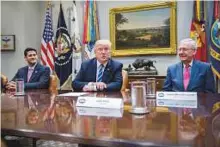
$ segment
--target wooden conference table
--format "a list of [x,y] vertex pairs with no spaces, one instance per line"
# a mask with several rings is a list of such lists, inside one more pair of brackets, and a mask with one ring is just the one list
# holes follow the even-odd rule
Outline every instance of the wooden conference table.
[[216,147],[220,146],[220,94],[208,94],[198,93],[198,108],[196,109],[173,108],[163,107],[155,107],[155,99],[148,99],[147,104],[151,113],[144,115],[134,115],[128,112],[130,100],[130,93],[90,93],[89,96],[113,97],[122,98],[125,103],[124,111],[121,111],[121,117],[105,117],[101,115],[99,116],[91,116],[79,115],[75,106],[77,97],[58,97],[55,95],[43,90],[26,92],[25,96],[18,97],[8,94],[1,94],[1,135],[11,135],[27,137],[38,139],[54,140],[59,141],[92,145],[97,146],[179,146],[183,146]]

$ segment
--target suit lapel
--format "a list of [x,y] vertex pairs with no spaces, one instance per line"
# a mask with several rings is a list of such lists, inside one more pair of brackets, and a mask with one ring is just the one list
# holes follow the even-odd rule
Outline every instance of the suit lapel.
[[92,81],[96,81],[96,77],[97,65],[97,61],[95,58],[92,62],[92,64],[91,73],[88,74],[92,75]]
[[24,82],[27,83],[27,78],[28,70],[28,66],[26,66],[24,70]]
[[196,79],[196,76],[199,74],[197,74],[199,70],[198,65],[194,59],[193,64],[191,68],[190,78],[189,83],[187,89],[188,90],[189,90],[193,87],[191,87],[193,82],[193,79]]
[[181,61],[177,66],[178,70],[177,68],[177,73],[178,79],[180,82],[180,87],[183,91],[184,90],[183,79],[183,65]]
[[109,60],[105,68],[103,75],[102,80],[104,83],[109,83],[107,82],[111,79],[112,73],[112,69],[111,60]]

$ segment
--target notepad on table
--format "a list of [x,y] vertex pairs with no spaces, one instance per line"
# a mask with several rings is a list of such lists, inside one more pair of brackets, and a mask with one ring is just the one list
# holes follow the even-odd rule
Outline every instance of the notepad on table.
[[64,93],[57,95],[60,96],[76,96],[74,97],[79,96],[80,96],[88,94],[89,93],[81,92],[67,92],[69,93]]

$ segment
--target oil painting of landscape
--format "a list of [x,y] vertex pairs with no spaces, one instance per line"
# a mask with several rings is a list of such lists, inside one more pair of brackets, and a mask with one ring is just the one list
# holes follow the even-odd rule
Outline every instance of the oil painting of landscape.
[[160,9],[147,11],[143,11],[127,13],[120,13],[116,14],[116,48],[119,49],[126,49],[130,47],[135,48],[149,47],[156,48],[160,47],[164,48],[170,46],[170,9],[168,8],[163,8],[165,9]]
[[[157,53],[161,54],[170,52],[175,52],[171,47],[175,39],[171,41],[171,37],[175,37],[174,33],[171,29],[173,30],[174,24],[173,12],[171,7],[161,7],[153,9],[138,9],[136,12],[131,9],[127,11],[120,11],[124,9],[117,11],[115,11],[114,16],[114,23],[112,29],[113,33],[111,35],[111,41],[113,41],[115,51],[112,52],[125,54],[129,52],[136,54],[157,54]],[[168,52],[165,50],[169,50]],[[126,51],[126,53],[123,52]]]

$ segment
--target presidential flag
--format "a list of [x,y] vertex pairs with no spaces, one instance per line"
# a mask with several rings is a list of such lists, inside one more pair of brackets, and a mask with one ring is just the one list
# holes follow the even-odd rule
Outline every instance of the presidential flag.
[[52,18],[51,14],[52,14],[51,8],[51,4],[49,2],[47,8],[46,13],[45,24],[44,28],[43,35],[41,42],[41,60],[43,65],[49,66],[51,71],[55,70],[54,69],[54,50],[53,35]]
[[193,17],[191,25],[190,37],[194,40],[196,41],[197,45],[197,51],[195,57],[195,59],[202,61],[207,62],[207,57],[206,40],[205,22],[205,17],[204,4],[205,2],[200,0],[196,0],[197,1],[194,1],[194,9]]
[[94,57],[94,52],[93,48],[96,41],[99,40],[99,30],[98,23],[97,8],[96,1],[92,0],[88,1],[89,0],[86,0],[84,4],[84,30],[83,35],[84,53],[84,58],[86,59],[90,59]]
[[210,33],[211,31],[210,38],[210,58],[212,66],[212,68],[214,72],[217,76],[219,79],[220,77],[220,2],[216,0],[214,2],[213,19],[211,28]]
[[63,9],[62,8],[62,4],[60,4],[60,10],[58,19],[58,23],[57,27],[55,43],[55,71],[59,79],[60,83],[60,88],[62,89],[67,86],[69,82],[67,81],[72,81],[72,75],[71,77],[72,71],[72,52],[71,41],[70,36],[68,32],[64,17]]

